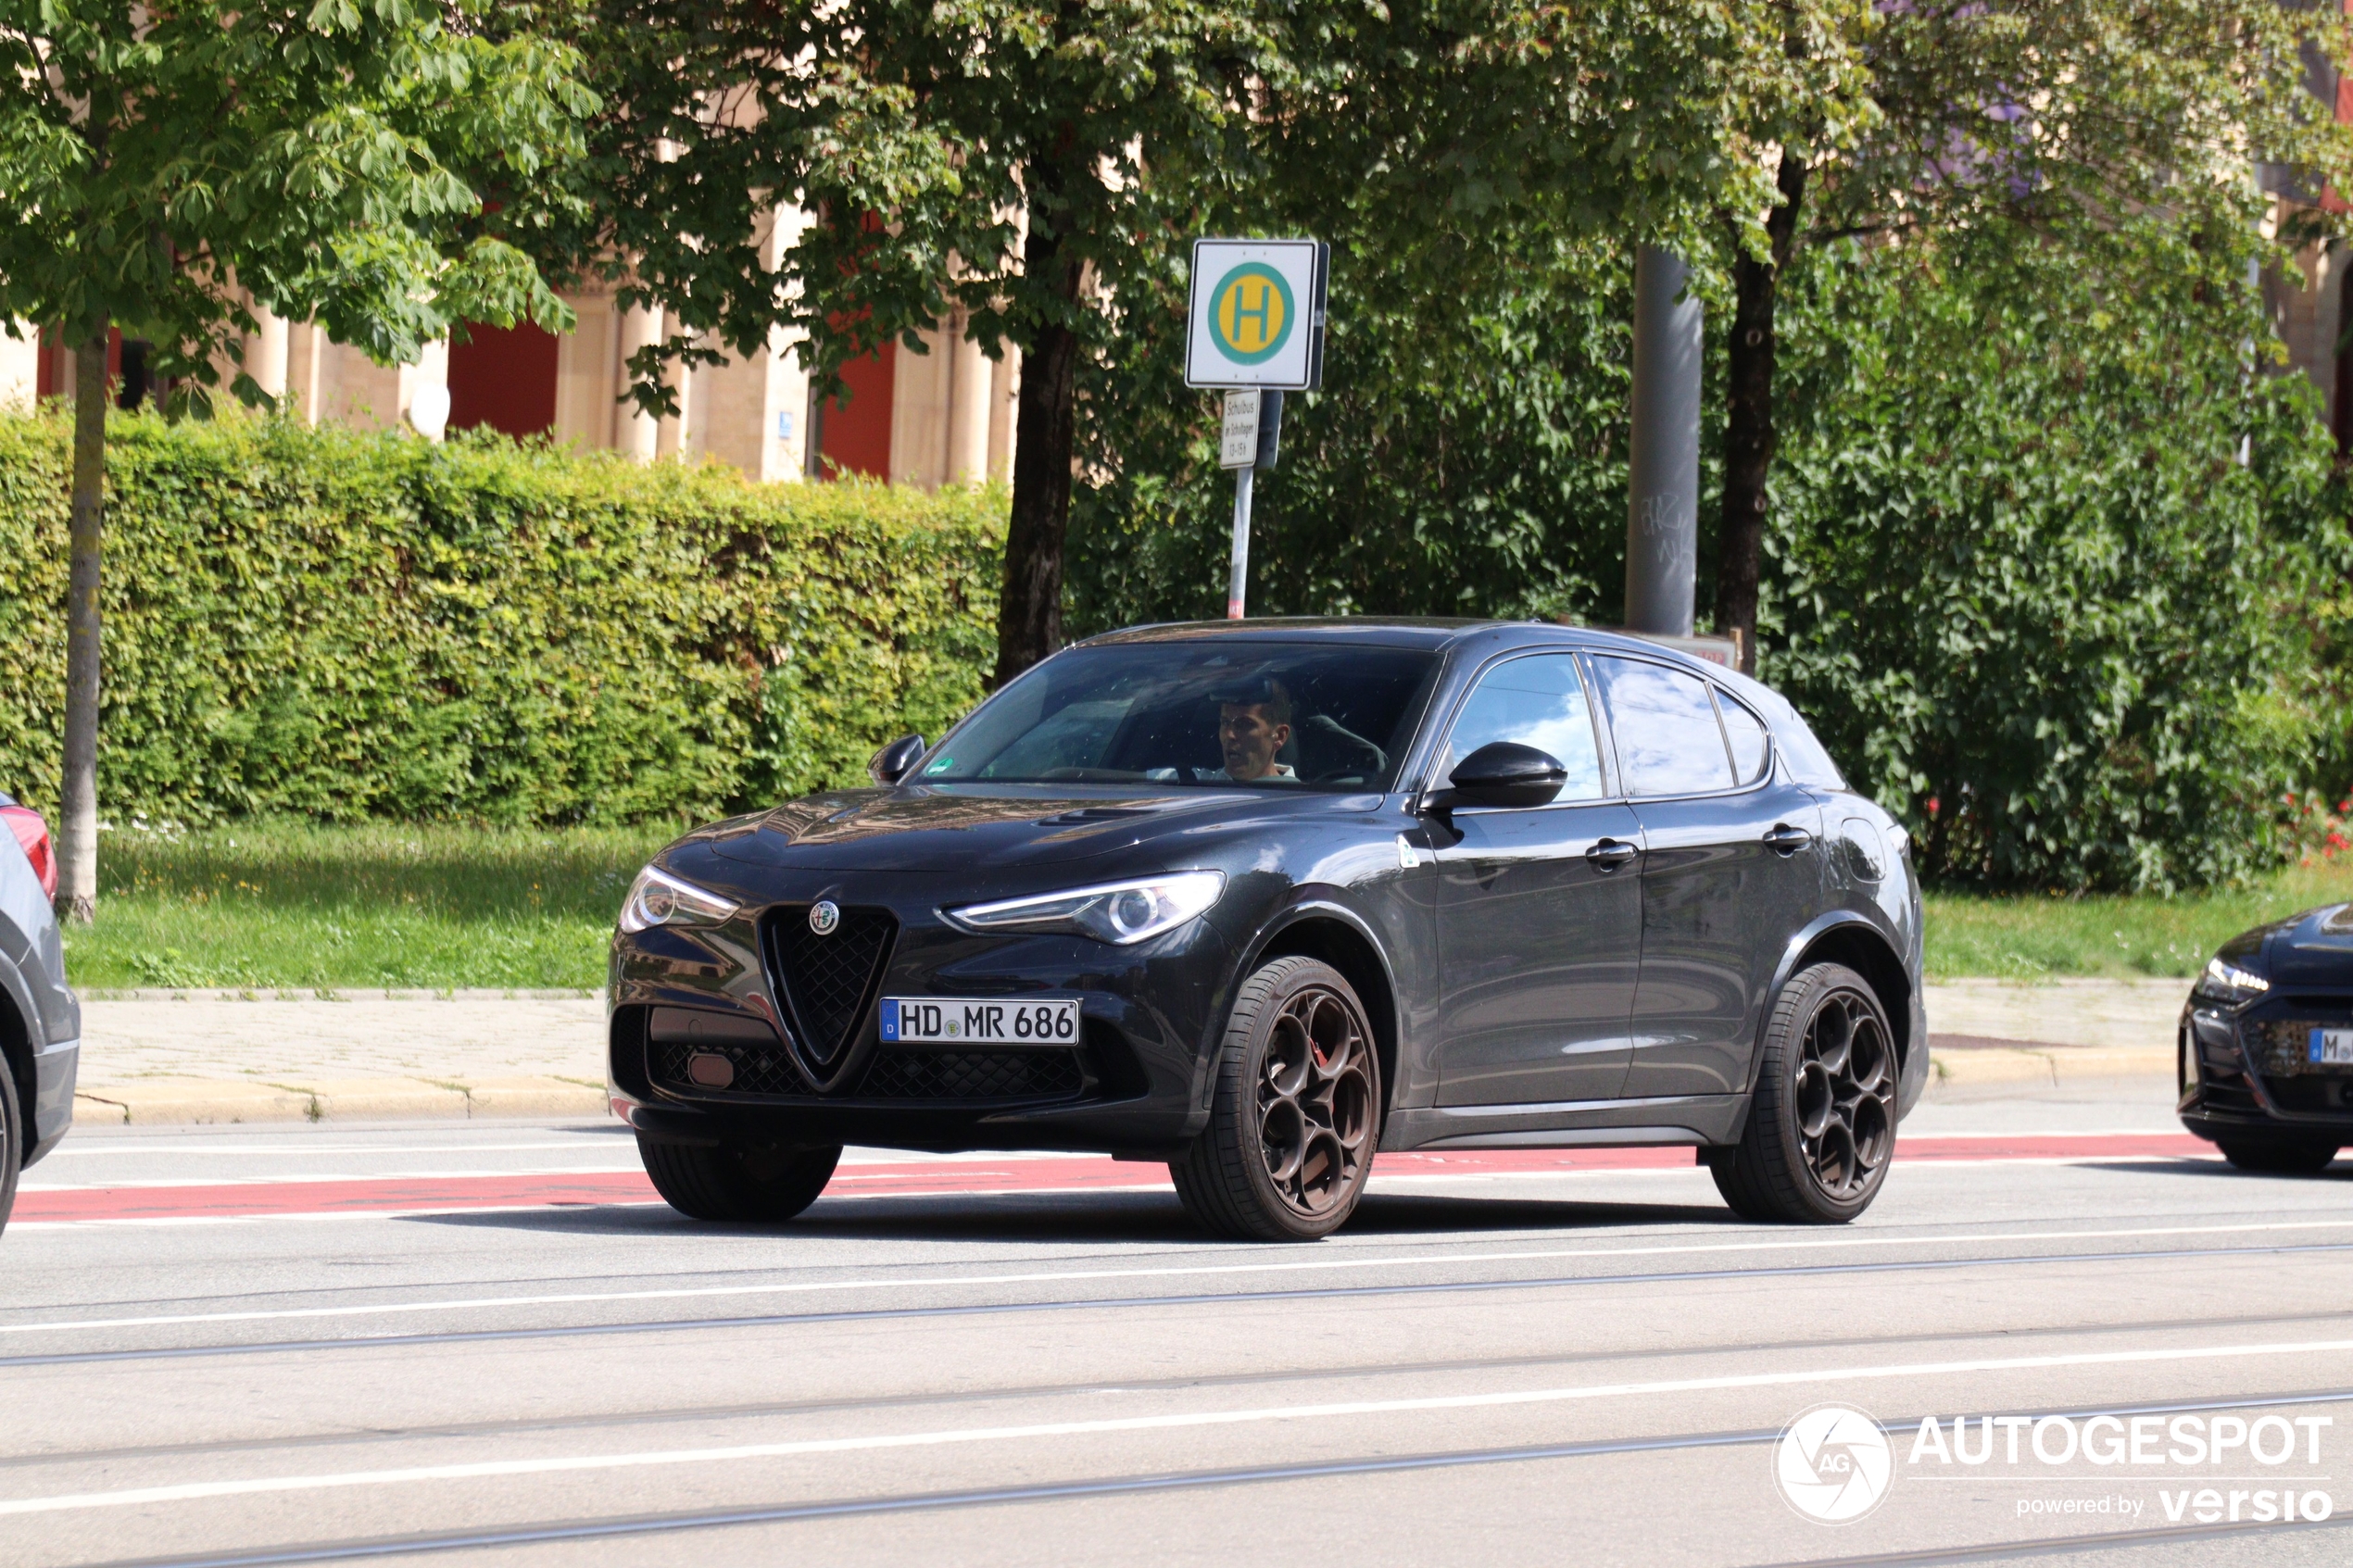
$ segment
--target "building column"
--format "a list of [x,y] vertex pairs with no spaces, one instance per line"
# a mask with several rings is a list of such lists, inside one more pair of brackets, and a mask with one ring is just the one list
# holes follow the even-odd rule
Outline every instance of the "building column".
[[327,340],[323,332],[314,321],[292,324],[288,331],[286,389],[293,413],[306,425],[316,427],[321,409],[323,363],[326,358]]
[[950,318],[948,335],[949,369],[949,413],[945,473],[946,483],[967,485],[985,483],[988,478],[994,368],[981,346],[965,336],[969,315],[960,307]]
[[256,304],[253,308],[258,330],[244,336],[243,370],[253,378],[262,392],[276,400],[287,391],[291,354],[291,334],[287,321]]
[[616,398],[613,447],[641,463],[654,459],[659,450],[660,421],[645,414],[627,393],[633,382],[628,361],[641,349],[659,343],[662,335],[662,311],[642,306],[623,312],[619,336],[618,361],[613,385]]
[[0,410],[30,410],[37,400],[39,382],[40,332],[32,324],[19,321],[0,326]]
[[1017,432],[1016,413],[1021,365],[1020,350],[1009,344],[1002,346],[1000,357],[991,363],[988,428],[988,476],[992,483],[1010,483]]

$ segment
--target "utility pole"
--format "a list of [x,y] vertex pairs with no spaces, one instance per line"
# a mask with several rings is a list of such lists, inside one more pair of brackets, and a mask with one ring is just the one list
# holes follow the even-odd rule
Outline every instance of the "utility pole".
[[1691,636],[1694,626],[1700,406],[1704,324],[1701,303],[1687,294],[1688,270],[1678,256],[1645,245],[1638,251],[1633,348],[1629,524],[1624,625],[1632,632],[1680,637]]

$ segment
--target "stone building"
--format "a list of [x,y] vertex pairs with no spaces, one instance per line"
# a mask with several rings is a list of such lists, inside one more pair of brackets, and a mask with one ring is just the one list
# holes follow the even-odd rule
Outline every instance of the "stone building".
[[[290,394],[300,416],[380,428],[412,420],[429,426],[438,395],[417,398],[426,387],[445,390],[449,430],[486,426],[517,436],[547,435],[560,444],[624,452],[642,460],[677,456],[724,460],[755,480],[782,481],[858,474],[926,487],[1010,476],[1019,357],[993,360],[963,337],[961,315],[923,334],[925,354],[893,345],[846,368],[847,397],[813,403],[809,380],[782,333],[761,354],[674,373],[680,414],[656,421],[623,400],[628,356],[663,334],[660,311],[619,311],[610,292],[567,295],[578,320],[573,331],[557,336],[527,323],[507,330],[475,326],[463,343],[437,342],[413,365],[380,368],[357,349],[331,343],[320,328],[261,315],[261,330],[245,340],[243,366],[272,395]],[[0,335],[0,405],[73,393],[74,358],[69,348],[44,332],[32,342]],[[132,407],[149,390],[141,345],[117,336],[108,355],[120,402]]]

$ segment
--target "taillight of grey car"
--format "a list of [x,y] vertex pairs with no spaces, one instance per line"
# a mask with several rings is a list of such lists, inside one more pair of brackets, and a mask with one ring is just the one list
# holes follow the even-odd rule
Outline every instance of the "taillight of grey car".
[[611,950],[610,1089],[663,1198],[698,1219],[784,1222],[817,1199],[845,1146],[1088,1150],[1168,1162],[1179,1198],[1204,1227],[1229,1237],[1311,1240],[1347,1222],[1382,1150],[1656,1144],[1692,1148],[1734,1210],[1759,1222],[1844,1223],[1873,1201],[1927,1072],[1919,900],[1901,829],[1844,783],[1791,707],[1764,686],[1637,639],[1538,623],[1334,620],[1221,622],[1123,631],[1069,647],[1013,680],[934,744],[910,735],[876,753],[872,785],[812,796],[686,834],[648,866],[623,904]]
[[2244,1170],[2271,1173],[2315,1173],[2329,1167],[2340,1148],[2353,1142],[2353,904],[2318,908],[2242,934],[2224,945],[2199,974],[2183,1007],[2177,1032],[2178,1112],[2188,1130],[2215,1143],[2230,1163]]

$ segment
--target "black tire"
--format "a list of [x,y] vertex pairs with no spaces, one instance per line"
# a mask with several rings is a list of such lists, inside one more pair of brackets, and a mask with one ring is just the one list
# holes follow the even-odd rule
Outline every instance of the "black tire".
[[1719,1191],[1736,1213],[1760,1223],[1827,1224],[1850,1223],[1869,1207],[1883,1181],[1894,1149],[1898,1065],[1886,1012],[1866,979],[1845,966],[1825,963],[1809,967],[1792,978],[1777,997],[1766,1032],[1758,1080],[1741,1142],[1730,1149],[1710,1152],[1709,1164]]
[[25,1148],[25,1134],[11,1065],[4,1056],[0,1056],[0,1230],[4,1230],[13,1207]]
[[1169,1165],[1178,1195],[1195,1219],[1214,1234],[1237,1239],[1276,1241],[1318,1240],[1346,1223],[1362,1194],[1373,1161],[1382,1103],[1378,1052],[1365,1009],[1345,977],[1329,966],[1302,956],[1273,960],[1250,975],[1237,994],[1214,1067],[1217,1084],[1209,1123],[1187,1152]]
[[706,1222],[775,1223],[791,1219],[805,1210],[824,1192],[842,1152],[840,1145],[810,1148],[766,1146],[723,1145],[714,1148],[653,1141],[640,1135],[638,1142],[642,1161],[658,1193],[676,1210],[690,1218]]
[[2227,1161],[2235,1168],[2246,1172],[2274,1174],[2317,1174],[2326,1170],[2335,1158],[2338,1147],[2334,1143],[2316,1143],[2293,1139],[2218,1140],[2218,1147]]

